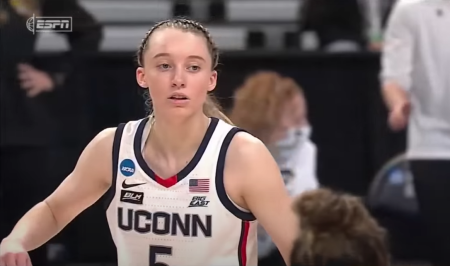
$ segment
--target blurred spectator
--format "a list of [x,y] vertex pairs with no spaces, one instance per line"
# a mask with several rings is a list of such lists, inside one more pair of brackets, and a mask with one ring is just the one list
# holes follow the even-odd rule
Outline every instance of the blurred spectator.
[[446,1],[437,1],[419,0],[415,1],[401,0],[395,6],[388,23],[383,51],[382,67],[383,91],[385,100],[389,110],[389,124],[393,130],[402,130],[409,124],[408,133],[407,156],[410,161],[419,208],[431,240],[430,246],[433,253],[432,261],[435,266],[450,265],[450,208],[446,207],[445,203],[450,201],[450,79],[449,71],[450,67],[450,38],[449,34],[450,20],[450,3]]
[[[84,53],[98,50],[101,37],[101,28],[90,15],[73,0],[9,0],[1,0],[0,17],[1,36],[0,59],[0,136],[1,158],[1,202],[0,219],[2,223],[0,237],[4,238],[6,233],[11,231],[13,224],[34,204],[42,200],[62,179],[64,175],[57,181],[52,183],[49,176],[61,166],[56,162],[48,162],[48,149],[56,140],[64,138],[70,132],[75,140],[80,137],[84,124],[78,124],[79,108],[86,104],[79,93],[82,89],[72,85],[81,83],[77,81],[80,76],[77,72],[82,68]],[[61,65],[52,65],[50,69],[42,69],[46,62],[38,61],[34,55],[34,47],[37,36],[27,29],[26,22],[33,14],[37,16],[69,16],[73,18],[73,31],[66,33],[72,49]],[[31,254],[35,266],[44,264],[45,250],[41,249]]]
[[358,265],[385,266],[391,265],[386,242],[386,233],[370,215],[358,198],[348,195],[335,193],[324,188],[303,193],[294,203],[294,208],[301,220],[300,225],[300,235],[295,242],[291,257],[291,265],[296,266],[354,266]]
[[367,29],[367,36],[369,44],[369,49],[373,51],[379,51],[382,47],[382,35],[383,29],[386,23],[387,18],[396,0],[360,0],[364,15],[366,19]]
[[[287,188],[291,195],[297,195],[308,189],[313,189],[318,187],[316,176],[316,146],[311,142],[310,137],[311,128],[308,122],[306,102],[301,89],[291,78],[282,77],[274,72],[261,72],[249,77],[235,93],[235,99],[230,118],[236,125],[244,129],[264,142],[272,153],[279,166]],[[283,261],[271,239],[263,229],[259,227],[258,238],[258,246],[260,261],[259,265],[283,265]]]
[[301,23],[300,28],[301,32],[310,31],[314,31],[318,36],[321,50],[329,51],[357,51],[366,47],[366,40],[364,18],[358,0],[342,0],[338,1],[332,0],[306,0],[302,6],[300,14]]

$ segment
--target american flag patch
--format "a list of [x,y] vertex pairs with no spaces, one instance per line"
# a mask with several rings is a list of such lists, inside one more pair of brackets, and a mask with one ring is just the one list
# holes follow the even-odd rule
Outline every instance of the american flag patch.
[[210,180],[208,179],[190,179],[189,182],[189,192],[198,193],[205,193],[209,192]]

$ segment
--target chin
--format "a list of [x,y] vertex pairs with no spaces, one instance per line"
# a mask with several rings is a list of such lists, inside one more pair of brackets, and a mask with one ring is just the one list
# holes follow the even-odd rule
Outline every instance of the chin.
[[172,108],[168,109],[168,113],[172,116],[178,117],[182,117],[185,118],[193,116],[195,113],[195,111],[188,107],[170,107]]

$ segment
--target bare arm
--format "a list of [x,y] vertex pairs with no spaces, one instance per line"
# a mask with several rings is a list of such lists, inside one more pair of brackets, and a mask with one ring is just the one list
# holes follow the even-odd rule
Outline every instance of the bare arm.
[[246,133],[237,133],[231,143],[227,157],[227,162],[236,180],[239,180],[239,190],[242,197],[244,207],[252,212],[260,223],[270,236],[280,251],[284,259],[288,264],[293,243],[298,234],[299,227],[297,218],[292,209],[292,201],[287,192],[278,166],[266,147],[261,141]]
[[7,239],[20,242],[27,251],[32,250],[42,245],[54,236],[80,213],[98,200],[107,190],[110,187],[112,178],[112,161],[111,157],[113,141],[115,129],[106,129],[100,133],[90,142],[81,155],[74,170],[51,195],[42,202],[36,205],[21,218]]
[[382,94],[386,105],[389,111],[391,111],[395,109],[399,106],[407,105],[410,103],[409,100],[409,94],[397,83],[393,81],[389,82],[385,82],[385,83],[382,89]]
[[411,27],[412,20],[409,16],[408,7],[399,2],[394,8],[389,19],[384,38],[384,42],[382,57],[382,73],[381,75],[383,87],[383,94],[387,107],[392,110],[399,106],[409,103],[409,99],[408,92],[411,86],[411,76],[413,68],[413,58],[414,42]]

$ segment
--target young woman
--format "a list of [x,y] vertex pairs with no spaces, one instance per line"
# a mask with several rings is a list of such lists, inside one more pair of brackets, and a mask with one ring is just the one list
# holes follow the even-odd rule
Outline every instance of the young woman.
[[[287,190],[291,196],[296,196],[309,189],[314,189],[319,186],[316,176],[316,145],[309,139],[311,130],[307,117],[307,110],[306,101],[302,90],[293,79],[281,76],[275,72],[263,71],[250,76],[245,81],[243,85],[236,91],[234,104],[230,117],[235,124],[263,141],[274,157],[281,171]],[[258,231],[258,241],[259,265],[283,265],[283,260],[267,232],[261,228]]]
[[291,257],[291,266],[359,266],[363,265],[374,266],[390,266],[390,258],[386,242],[386,233],[369,214],[358,198],[348,195],[336,193],[326,189],[320,189],[303,193],[295,202],[294,209],[302,219],[300,226],[301,234],[295,242]]
[[107,211],[108,222],[117,249],[119,266],[138,265],[160,266],[205,265],[257,265],[256,234],[256,218],[267,230],[285,258],[289,257],[297,226],[297,219],[291,209],[291,201],[286,191],[276,163],[263,143],[254,137],[225,122],[226,118],[206,95],[216,87],[218,52],[208,31],[196,22],[184,19],[174,19],[156,24],[146,35],[137,54],[139,65],[136,72],[137,81],[140,86],[149,90],[154,112],[147,118],[101,131],[84,150],[74,170],[53,194],[30,210],[18,223],[12,232],[1,244],[0,266],[31,265],[26,251],[37,248],[56,234],[81,212],[90,206],[109,190],[110,200]]

